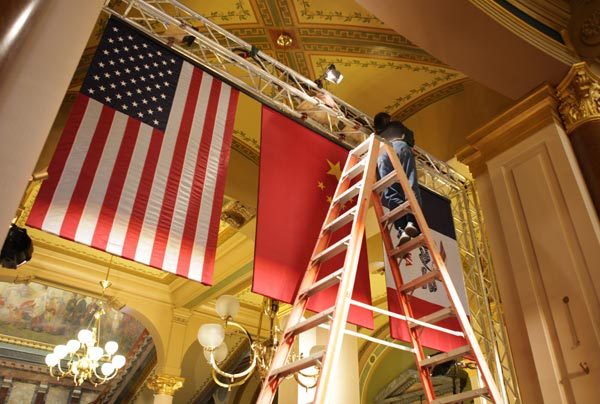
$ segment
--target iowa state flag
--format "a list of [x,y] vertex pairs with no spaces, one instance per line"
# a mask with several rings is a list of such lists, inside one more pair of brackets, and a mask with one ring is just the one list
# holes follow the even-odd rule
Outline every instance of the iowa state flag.
[[238,91],[191,64],[121,21],[110,18],[49,167],[49,179],[44,182],[28,220],[28,225],[96,248],[211,285],[221,208],[230,148]]
[[[461,300],[463,306],[468,313],[468,303],[465,290],[462,267],[453,221],[451,207],[449,200],[421,186],[422,210],[438,249]],[[414,318],[418,318],[450,306],[444,287],[438,280],[415,290],[410,299]],[[431,257],[425,247],[418,247],[411,252],[412,263],[408,266],[406,260],[402,261],[400,267],[402,279],[405,283],[425,274],[432,269],[433,265]],[[448,351],[465,345],[465,340],[461,337],[422,327],[421,340],[423,346],[443,351]],[[395,283],[386,259],[385,269],[388,301],[388,306],[390,311],[404,315],[399,303],[396,298]],[[391,317],[390,324],[392,338],[404,341],[410,341],[406,322]],[[455,316],[436,323],[436,325],[458,331],[462,331]],[[393,233],[393,239],[397,239]]]
[[[262,122],[258,208],[253,284],[253,292],[286,302],[292,302],[305,272],[348,154],[347,150],[277,112],[263,106]],[[365,243],[364,242],[352,299],[371,304],[369,277]],[[310,299],[308,309],[315,311],[321,311],[334,305],[337,290],[335,286],[319,293]],[[373,328],[372,312],[352,306],[348,321],[361,326]],[[340,254],[321,265],[319,279],[342,267],[345,254]]]

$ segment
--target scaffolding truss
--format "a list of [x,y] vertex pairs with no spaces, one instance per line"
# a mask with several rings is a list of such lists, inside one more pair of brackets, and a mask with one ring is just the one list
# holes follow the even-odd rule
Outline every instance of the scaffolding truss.
[[[122,19],[258,100],[300,121],[306,126],[351,149],[364,140],[374,130],[371,117],[318,86],[313,80],[305,77],[199,14],[175,0],[106,0],[104,10],[108,13]],[[451,200],[455,227],[462,260],[472,325],[487,361],[506,401],[512,403],[521,403],[498,291],[478,199],[472,182],[460,174],[445,162],[437,159],[420,149],[415,148],[420,183]]]

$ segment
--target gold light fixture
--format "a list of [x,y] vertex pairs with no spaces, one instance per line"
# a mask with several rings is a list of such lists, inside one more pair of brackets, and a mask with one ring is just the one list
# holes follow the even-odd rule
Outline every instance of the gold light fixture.
[[[223,325],[216,323],[202,325],[198,332],[198,340],[204,349],[204,355],[212,370],[213,379],[217,385],[228,389],[243,384],[253,375],[254,371],[258,370],[259,377],[263,380],[267,375],[274,354],[279,344],[281,333],[277,318],[277,314],[279,310],[279,301],[264,298],[260,316],[257,335],[256,339],[240,324],[233,320],[239,311],[239,302],[235,296],[223,295],[216,300],[216,312],[223,321]],[[227,328],[234,328],[241,331],[242,335],[246,338],[250,347],[250,359],[248,367],[243,371],[235,373],[229,373],[223,370],[219,366],[228,356],[228,348],[224,340]],[[306,388],[313,388],[320,369],[316,366],[315,373],[301,373],[293,375],[297,382]],[[261,339],[262,322],[265,315],[269,321],[269,328],[267,338]],[[289,361],[300,359],[302,355],[291,353]],[[307,382],[306,379],[311,380],[314,382]],[[318,347],[313,347],[312,351]]]
[[277,37],[276,41],[277,45],[281,46],[282,48],[286,48],[291,46],[293,43],[293,39],[292,37],[289,33],[283,32]]
[[123,355],[117,354],[118,348],[118,343],[111,340],[106,342],[102,348],[100,337],[101,318],[106,314],[103,301],[106,290],[112,284],[108,280],[110,265],[105,280],[101,281],[102,294],[98,306],[88,327],[79,331],[76,339],[71,339],[65,344],[57,345],[52,353],[48,354],[44,360],[49,369],[50,375],[57,378],[73,378],[75,385],[79,386],[87,381],[96,386],[107,382],[115,377],[120,369],[125,365],[126,359]]

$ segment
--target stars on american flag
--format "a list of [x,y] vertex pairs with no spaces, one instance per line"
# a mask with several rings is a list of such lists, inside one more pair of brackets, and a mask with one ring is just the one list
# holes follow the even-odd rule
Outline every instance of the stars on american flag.
[[151,40],[140,34],[134,32],[130,33],[123,27],[111,26],[105,33],[99,47],[81,91],[85,94],[119,111],[144,122],[161,130],[165,129],[181,68],[182,60]]

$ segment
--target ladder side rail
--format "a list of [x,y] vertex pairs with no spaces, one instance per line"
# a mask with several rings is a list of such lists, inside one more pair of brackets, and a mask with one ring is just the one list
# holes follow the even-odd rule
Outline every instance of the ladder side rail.
[[355,219],[352,226],[351,236],[344,263],[344,273],[338,288],[335,306],[336,307],[330,329],[330,333],[316,390],[314,403],[322,404],[327,403],[328,385],[334,374],[335,366],[339,359],[344,336],[347,319],[351,303],[351,299],[361,252],[365,228],[367,213],[372,186],[375,180],[375,174],[377,158],[380,147],[379,140],[371,134],[371,143],[367,157],[367,161],[362,180],[364,185],[360,190],[356,204],[358,207]]
[[503,403],[503,400],[498,390],[480,347],[477,341],[459,297],[450,277],[444,262],[441,257],[434,242],[428,225],[416,197],[412,191],[405,173],[395,152],[390,144],[385,143],[384,147],[390,158],[392,164],[397,173],[402,188],[416,218],[418,225],[425,237],[427,247],[434,263],[439,272],[449,300],[454,309],[466,339],[470,346],[473,354],[476,358],[482,377],[491,397],[496,404]]
[[[293,326],[301,321],[309,299],[297,293],[294,300],[284,331],[284,336],[288,336],[282,340],[272,359],[268,374],[264,381],[257,399],[257,404],[269,404],[273,401],[278,387],[282,380],[279,378],[270,378],[273,371],[284,366],[292,349],[294,340],[294,336],[289,334],[289,329]],[[326,249],[331,239],[331,232],[324,231],[324,226],[340,214],[340,205],[331,203],[323,223],[321,230],[306,271],[299,287],[298,292],[313,284],[317,279],[321,263],[313,261],[312,257]],[[345,191],[349,186],[350,180],[338,182],[334,196],[338,195]],[[346,160],[345,167],[355,162],[356,158],[349,154]]]
[[[384,214],[383,207],[380,200],[380,196],[375,192],[372,192],[372,202],[380,229],[385,251],[395,285],[395,297],[400,303],[404,315],[410,318],[414,318],[412,308],[408,301],[406,294],[401,292],[401,287],[404,283],[400,272],[400,267],[397,259],[391,253],[394,249],[391,237],[386,225],[379,220]],[[419,337],[420,330],[410,327],[410,323],[406,320],[406,324],[410,337],[410,342],[413,348],[419,375],[427,400],[430,402],[435,399],[435,395],[433,385],[427,368],[421,368],[418,364],[426,358]]]

